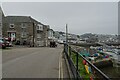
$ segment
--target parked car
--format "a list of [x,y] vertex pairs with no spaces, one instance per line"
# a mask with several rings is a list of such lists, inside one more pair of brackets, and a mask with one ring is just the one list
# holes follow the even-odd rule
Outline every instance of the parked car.
[[59,45],[60,44],[63,44],[64,43],[63,40],[58,40]]
[[12,47],[13,46],[10,38],[5,38],[5,41],[6,47]]
[[18,39],[15,44],[16,45],[20,45],[20,41]]
[[57,47],[57,45],[55,41],[51,41],[50,43],[50,47]]
[[4,39],[1,38],[0,41],[0,48],[5,49],[6,47],[6,45]]
[[12,43],[8,41],[6,41],[6,47],[13,47]]

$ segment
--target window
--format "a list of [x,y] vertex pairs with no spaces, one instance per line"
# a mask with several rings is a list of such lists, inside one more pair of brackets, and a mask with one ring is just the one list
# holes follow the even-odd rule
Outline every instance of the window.
[[0,23],[0,28],[2,25],[2,23]]
[[26,28],[27,25],[25,23],[21,23],[21,28]]
[[37,38],[37,41],[41,41],[41,39],[39,38]]
[[22,39],[23,38],[27,37],[27,33],[26,32],[22,32],[21,35]]
[[22,32],[27,32],[27,29],[26,28],[22,28],[21,31]]
[[10,24],[10,28],[14,28],[14,24]]
[[39,30],[39,26],[37,26],[37,30]]
[[42,35],[41,34],[37,34],[37,38],[42,38]]
[[43,25],[38,24],[37,26],[37,30],[43,30]]

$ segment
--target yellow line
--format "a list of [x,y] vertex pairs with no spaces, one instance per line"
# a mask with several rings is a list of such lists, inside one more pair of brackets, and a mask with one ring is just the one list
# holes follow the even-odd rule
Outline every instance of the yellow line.
[[62,55],[61,54],[63,53],[60,53],[59,62],[59,79],[62,80],[63,78],[63,73],[62,60]]
[[[62,60],[61,61],[61,77],[63,80],[63,69]],[[62,55],[61,58],[62,59]]]
[[61,69],[60,71],[61,68],[60,67],[61,63],[60,62],[61,60],[60,59],[61,55],[60,54],[59,61],[59,80],[61,77]]

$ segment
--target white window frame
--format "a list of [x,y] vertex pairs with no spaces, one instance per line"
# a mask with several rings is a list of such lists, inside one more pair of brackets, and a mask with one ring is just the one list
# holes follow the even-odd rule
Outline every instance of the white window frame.
[[41,38],[37,37],[37,41],[41,41]]
[[42,35],[41,34],[37,34],[37,38],[42,38]]
[[37,30],[39,30],[43,31],[43,25],[39,24],[37,26]]
[[25,32],[21,32],[21,37],[27,37],[27,33]]
[[21,23],[21,28],[26,28],[26,23]]
[[[11,28],[15,28],[15,25],[13,24],[10,24],[9,27]],[[13,27],[10,26],[12,25]]]

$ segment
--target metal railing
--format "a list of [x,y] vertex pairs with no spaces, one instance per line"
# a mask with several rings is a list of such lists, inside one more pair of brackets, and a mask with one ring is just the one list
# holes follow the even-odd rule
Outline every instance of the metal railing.
[[[71,54],[71,47],[69,47],[69,52],[68,49],[68,45],[64,44],[64,52],[69,64],[73,77],[74,78],[78,79],[81,78],[79,72],[78,73],[78,68],[75,66],[78,66],[78,64],[74,64],[74,63],[70,56]],[[76,58],[76,60],[77,60],[77,59]]]
[[[79,59],[85,60],[87,64],[91,67],[91,71],[94,72],[91,74],[95,76],[94,77],[93,79],[102,80],[109,80],[111,79],[107,76],[100,70],[89,61],[78,52],[75,50],[71,48],[72,47],[67,44],[64,44],[64,52],[66,56],[71,70],[73,77],[74,78],[81,80],[84,80],[84,77],[82,77],[81,72],[80,70],[81,66],[79,66]],[[74,58],[75,56],[74,62],[72,58],[72,57],[73,53],[75,55]]]

